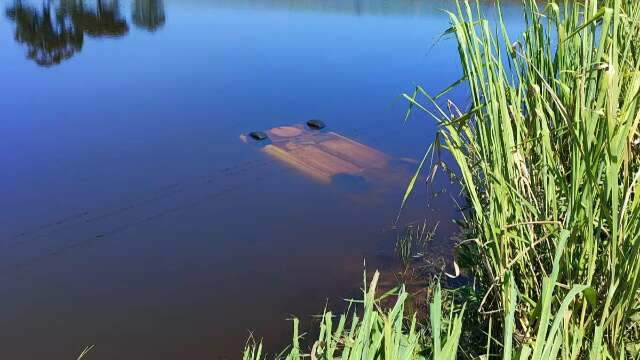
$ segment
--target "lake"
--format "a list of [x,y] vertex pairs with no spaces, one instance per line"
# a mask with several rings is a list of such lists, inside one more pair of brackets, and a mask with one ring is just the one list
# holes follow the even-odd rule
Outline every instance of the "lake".
[[[451,1],[407,0],[132,0],[94,0],[20,1],[0,0],[0,119],[1,217],[0,352],[5,359],[74,359],[84,346],[96,344],[89,359],[120,359],[237,358],[251,330],[273,353],[290,339],[292,314],[308,321],[326,305],[339,309],[344,298],[358,293],[364,269],[392,272],[398,268],[392,249],[397,235],[394,225],[404,191],[420,157],[434,137],[435,122],[421,115],[402,123],[407,104],[400,95],[419,84],[434,94],[460,77],[454,41],[435,42],[449,24],[442,9],[454,7]],[[320,183],[264,152],[258,145],[241,141],[240,134],[303,122],[314,118],[323,120],[329,130],[375,149],[396,160],[384,176],[368,184]],[[429,252],[432,258],[451,257],[455,210],[448,194],[431,200],[422,181],[398,224],[424,221],[439,226]],[[464,106],[466,99],[459,90],[450,97]]]

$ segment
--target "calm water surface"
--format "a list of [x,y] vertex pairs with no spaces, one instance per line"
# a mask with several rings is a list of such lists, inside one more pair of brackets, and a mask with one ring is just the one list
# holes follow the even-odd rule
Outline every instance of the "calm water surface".
[[[241,133],[320,118],[333,130],[397,157],[418,158],[433,138],[434,124],[419,116],[403,127],[402,118],[407,104],[398,96],[420,83],[433,94],[459,78],[454,42],[446,41],[432,48],[433,42],[449,24],[440,9],[453,6],[451,2],[422,0],[318,0],[298,1],[276,0],[94,0],[20,1],[0,0],[0,170],[0,248],[0,355],[5,359],[73,359],[85,345],[97,344],[90,359],[128,359],[237,358],[251,329],[274,351],[289,339],[291,313],[307,320],[327,303],[337,307],[360,286],[364,259],[368,269],[392,269],[393,224],[412,165],[393,171],[402,180],[356,192],[336,186],[318,184],[239,140]],[[430,223],[441,222],[432,255],[449,255],[453,210],[446,196],[427,209],[420,191],[400,222],[428,219]],[[464,104],[465,98],[455,93],[451,96]]]

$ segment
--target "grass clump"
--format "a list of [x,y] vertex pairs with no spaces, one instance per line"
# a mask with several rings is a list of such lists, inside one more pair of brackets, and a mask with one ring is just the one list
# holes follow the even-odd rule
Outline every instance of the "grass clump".
[[[634,315],[638,310],[638,293],[640,269],[640,177],[637,143],[638,139],[640,76],[640,3],[634,0],[606,0],[539,4],[532,0],[524,3],[525,32],[518,41],[512,41],[500,14],[495,28],[491,27],[479,8],[473,8],[468,2],[458,3],[457,12],[449,14],[458,46],[464,84],[469,90],[472,99],[467,111],[460,111],[453,102],[445,106],[419,88],[408,98],[412,104],[430,113],[440,125],[435,149],[446,149],[453,157],[461,175],[463,188],[471,208],[466,219],[466,230],[471,235],[463,247],[482,292],[486,294],[480,310],[485,314],[502,316],[508,311],[511,292],[506,286],[506,277],[510,276],[522,300],[515,310],[514,336],[521,344],[534,344],[545,337],[543,301],[551,295],[550,287],[560,285],[558,298],[547,305],[556,308],[564,304],[558,300],[577,286],[585,286],[584,292],[569,305],[570,312],[563,321],[563,350],[571,348],[570,359],[590,351],[589,344],[597,344],[604,356],[622,356],[636,340]],[[555,284],[543,283],[541,274],[549,274],[562,234],[566,234],[566,247],[558,261],[558,274]],[[425,101],[436,110],[429,111]]]
[[[376,272],[368,288],[365,283],[362,300],[352,300],[352,304],[359,304],[361,309],[355,309],[349,313],[335,316],[329,311],[325,311],[321,318],[319,336],[308,354],[303,353],[299,343],[298,320],[294,319],[294,330],[291,348],[274,358],[290,360],[297,360],[307,356],[313,359],[375,359],[404,360],[428,358],[455,360],[461,332],[464,308],[457,311],[451,310],[448,317],[442,318],[442,291],[436,287],[430,309],[430,319],[431,325],[429,334],[417,324],[415,313],[408,317],[404,310],[408,295],[404,287],[400,287],[396,294],[395,304],[387,310],[381,305],[381,301],[395,291],[391,291],[380,297],[376,296],[376,289],[380,273]],[[264,358],[261,343],[250,342],[244,350],[243,360],[259,360]]]
[[[555,257],[551,274],[541,279],[549,293],[540,302],[539,340],[532,344],[514,343],[514,333],[519,295],[511,273],[505,277],[505,287],[508,291],[506,311],[503,318],[504,330],[500,341],[493,336],[491,322],[486,327],[488,338],[486,347],[475,349],[460,349],[461,338],[465,333],[463,327],[466,311],[466,306],[456,306],[448,291],[441,290],[439,286],[435,286],[429,307],[429,324],[416,323],[416,314],[406,314],[405,304],[409,296],[404,287],[376,296],[376,289],[379,275],[376,271],[368,289],[364,287],[362,300],[352,300],[352,304],[360,305],[350,313],[335,316],[328,310],[321,316],[319,336],[307,354],[300,347],[299,322],[293,319],[293,338],[291,347],[271,359],[299,360],[305,358],[317,359],[370,360],[411,360],[415,359],[452,360],[464,357],[468,358],[475,352],[482,351],[481,357],[489,358],[499,352],[504,359],[516,358],[540,360],[559,357],[568,358],[570,353],[574,355],[575,347],[565,347],[563,321],[571,315],[571,306],[580,295],[585,293],[588,287],[584,285],[577,285],[565,294],[558,309],[552,309],[552,305],[559,293],[557,283],[561,258],[569,235],[567,231],[563,231]],[[267,358],[260,342],[250,341],[243,353],[243,360],[261,360]],[[381,304],[391,293],[397,297],[393,306],[385,307]],[[592,354],[600,354],[601,349],[594,347]],[[470,331],[486,331],[481,327]],[[352,320],[347,326],[347,317]]]

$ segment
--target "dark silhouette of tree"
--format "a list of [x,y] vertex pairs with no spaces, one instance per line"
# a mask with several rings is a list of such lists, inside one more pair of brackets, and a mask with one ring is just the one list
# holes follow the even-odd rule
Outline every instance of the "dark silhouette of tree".
[[13,5],[6,10],[6,16],[16,24],[15,39],[18,43],[25,44],[27,48],[27,57],[42,66],[48,66],[55,65],[81,51],[84,41],[84,35],[95,37],[119,37],[125,35],[129,29],[127,22],[120,14],[118,0],[96,0],[96,5],[93,9],[85,5],[85,0],[60,0],[58,7],[53,12],[51,0],[43,0],[42,9],[36,7],[23,4],[22,0],[15,0]]
[[15,37],[16,42],[27,45],[27,57],[34,60],[38,64],[42,66],[51,66],[71,57],[82,49],[83,43],[83,32],[72,25],[67,25],[57,14],[55,20],[52,16],[50,5],[48,2],[44,2],[40,12],[36,7],[24,5],[21,1],[16,1],[13,7],[7,9],[6,13],[9,19],[15,22],[16,26]]
[[135,0],[133,5],[132,18],[135,25],[148,31],[153,32],[157,30],[163,26],[166,20],[165,18],[164,5],[162,0]]

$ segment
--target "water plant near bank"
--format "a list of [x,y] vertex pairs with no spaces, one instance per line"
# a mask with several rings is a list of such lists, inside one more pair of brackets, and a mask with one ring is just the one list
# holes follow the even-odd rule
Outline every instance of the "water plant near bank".
[[[533,344],[542,340],[545,330],[539,326],[542,300],[551,295],[550,285],[541,281],[541,274],[548,274],[562,234],[567,234],[566,246],[559,260],[557,283],[562,298],[577,288],[585,288],[567,307],[572,311],[563,322],[563,357],[572,358],[590,350],[588,344],[601,344],[602,356],[619,357],[637,341],[635,315],[637,311],[640,268],[640,191],[637,141],[638,136],[640,81],[640,4],[635,1],[621,0],[589,1],[561,5],[551,2],[541,7],[533,0],[524,4],[525,33],[515,42],[500,17],[495,29],[467,3],[459,4],[457,14],[449,14],[456,40],[465,82],[472,99],[464,112],[451,102],[445,107],[420,89],[410,99],[413,105],[428,109],[416,100],[422,93],[436,111],[431,113],[440,125],[436,148],[446,149],[453,157],[461,175],[463,188],[471,208],[466,219],[467,240],[462,245],[462,255],[478,280],[478,291],[486,295],[479,310],[488,317],[498,314],[495,324],[508,309],[510,293],[504,278],[511,277],[522,300],[516,310],[516,327],[512,330],[521,344]],[[560,301],[552,301],[551,307],[561,306]]]
[[[380,296],[375,296],[380,273],[376,272],[368,288],[365,281],[362,300],[351,300],[352,305],[358,304],[361,309],[337,316],[326,310],[321,317],[319,335],[307,353],[300,347],[299,321],[293,318],[294,329],[291,347],[275,356],[269,357],[263,353],[262,342],[249,341],[243,353],[243,360],[259,360],[269,358],[295,360],[306,358],[327,360],[332,359],[386,359],[390,360],[429,359],[454,360],[464,355],[468,357],[480,349],[474,349],[470,352],[460,348],[461,338],[469,331],[462,328],[466,312],[465,305],[457,306],[451,291],[444,291],[437,285],[432,288],[433,292],[428,309],[429,325],[417,323],[415,313],[407,315],[405,305],[409,296],[403,285]],[[505,277],[505,285],[508,290],[507,305],[503,320],[504,330],[501,336],[492,336],[492,323],[488,323],[485,330],[481,327],[472,330],[488,333],[486,346],[481,349],[484,357],[495,356],[492,350],[498,348],[505,360],[519,355],[521,359],[541,359],[555,358],[566,353],[560,351],[564,337],[563,321],[572,314],[569,306],[579,294],[588,288],[583,285],[575,287],[565,295],[560,307],[553,311],[552,307],[558,288],[557,282],[561,259],[569,234],[564,230],[555,257],[551,274],[541,279],[550,292],[541,301],[539,341],[534,344],[514,344],[516,321],[516,309],[519,303],[516,285],[511,276]],[[591,354],[599,354],[603,351],[599,343],[594,343],[589,350]],[[395,296],[395,303],[386,310],[383,301],[389,296]],[[347,323],[348,316],[352,321]],[[492,345],[494,341],[499,345]]]
[[[530,359],[564,358],[610,359],[640,356],[640,148],[640,3],[634,0],[592,0],[539,3],[533,0],[523,0],[524,32],[521,36],[513,36],[502,19],[499,5],[496,22],[488,21],[480,6],[458,1],[456,11],[448,14],[452,25],[446,33],[456,37],[463,76],[456,85],[467,89],[471,99],[466,105],[445,100],[448,91],[432,96],[419,86],[413,94],[405,94],[412,108],[422,110],[439,123],[436,138],[419,167],[443,152],[449,153],[455,162],[467,205],[457,261],[472,275],[475,292],[480,295],[476,311],[465,311],[465,318],[474,317],[477,328],[462,331],[484,332],[485,343],[461,350],[457,355]],[[411,319],[398,326],[397,312],[387,315],[376,308],[380,321],[376,327],[355,325],[355,333],[341,333],[319,342],[327,349],[336,340],[339,348],[387,343],[399,345],[402,339],[413,337],[418,326]],[[430,311],[431,327],[418,332],[419,344],[412,348],[411,358],[454,358],[456,352],[443,354],[435,340],[443,331],[458,343],[456,329],[463,316],[462,310],[450,313],[447,331],[434,326],[434,319],[443,319],[435,300]],[[391,358],[393,347],[377,347],[371,352],[338,352],[342,358],[374,359]],[[437,159],[428,173],[432,174],[443,164]],[[406,192],[408,196],[418,179],[417,173]],[[310,357],[320,358],[315,345]],[[327,334],[326,317],[321,324]],[[332,353],[323,358],[340,357]]]
[[[413,359],[429,352],[441,359],[455,359],[462,326],[462,317],[464,310],[450,312],[448,317],[442,318],[442,291],[436,287],[431,306],[431,341],[428,347],[426,333],[417,322],[415,314],[409,317],[405,312],[405,303],[409,295],[403,286],[397,290],[395,304],[386,311],[379,302],[390,294],[375,296],[380,273],[375,272],[368,288],[365,280],[362,299],[351,300],[353,306],[358,305],[362,309],[337,316],[326,310],[321,317],[319,337],[313,344],[309,354],[304,353],[300,346],[300,338],[298,334],[298,321],[294,319],[294,333],[291,347],[276,357],[291,360],[296,360],[309,356],[315,359],[399,359]],[[248,344],[244,352],[244,360],[256,360],[264,358],[261,344],[253,342]]]

